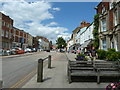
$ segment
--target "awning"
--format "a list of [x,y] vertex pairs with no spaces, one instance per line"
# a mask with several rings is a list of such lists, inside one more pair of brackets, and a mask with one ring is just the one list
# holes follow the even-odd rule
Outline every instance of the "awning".
[[83,44],[82,44],[80,48],[84,48],[91,44],[91,40],[87,41]]

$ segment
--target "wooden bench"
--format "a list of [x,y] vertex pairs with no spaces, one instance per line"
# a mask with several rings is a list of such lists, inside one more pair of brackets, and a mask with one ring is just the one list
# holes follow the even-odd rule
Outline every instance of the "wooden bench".
[[74,76],[88,76],[86,77],[95,76],[97,78],[97,82],[99,85],[100,81],[100,77],[112,76],[113,77],[120,77],[120,62],[116,61],[70,61],[69,59],[68,64],[68,70],[67,75],[68,73],[68,80],[70,84],[72,81],[71,77],[72,78]]
[[74,76],[96,76],[97,78],[97,73],[94,68],[93,65],[92,61],[70,61],[69,59],[68,64],[68,80],[70,84],[72,81],[71,77],[72,78]]
[[118,61],[110,61],[102,62],[94,61],[94,66],[97,71],[98,75],[97,73],[97,82],[99,85],[100,81],[100,77],[120,77],[120,65]]

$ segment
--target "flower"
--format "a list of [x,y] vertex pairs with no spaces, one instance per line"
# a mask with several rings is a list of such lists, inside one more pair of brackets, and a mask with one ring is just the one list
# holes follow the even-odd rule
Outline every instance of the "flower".
[[113,89],[117,87],[115,86],[112,87]]
[[111,86],[114,86],[114,83],[111,83]]
[[110,83],[107,87],[106,85],[106,90],[120,90],[120,82],[115,82],[117,83]]

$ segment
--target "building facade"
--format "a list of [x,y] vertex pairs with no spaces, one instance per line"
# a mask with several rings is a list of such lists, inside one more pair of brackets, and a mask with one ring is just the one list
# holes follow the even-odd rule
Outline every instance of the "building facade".
[[[80,46],[85,42],[85,41],[86,36],[85,38],[86,34],[85,33],[87,32],[85,32],[87,28],[87,27],[91,24],[85,21],[82,21],[80,26],[78,27],[80,27],[76,34],[75,40],[76,44],[75,49],[77,50],[81,48]],[[89,34],[88,33],[88,35],[89,35]]]
[[28,36],[28,47],[31,48],[33,47],[33,36],[28,33],[27,32]]
[[99,14],[99,38],[100,44],[99,49],[102,49],[107,50],[109,48],[113,48],[117,51],[120,51],[120,1],[116,1],[118,2],[100,2],[96,9],[97,10],[97,14]]
[[2,48],[5,49],[10,49],[12,47],[13,35],[13,20],[8,16],[7,16],[0,12],[0,28],[2,40],[1,39],[2,43]]
[[36,37],[39,42],[39,44],[38,48],[44,50],[49,50],[50,48],[50,43],[48,39],[44,37],[40,36],[38,36]]
[[26,47],[28,47],[28,33],[27,33],[24,31],[17,28],[13,27],[13,38],[12,47],[28,48]]
[[67,51],[70,50],[71,50],[71,46],[75,43],[73,43],[73,39],[71,38],[67,43]]
[[85,27],[80,30],[80,35],[79,33],[80,37],[79,35],[80,39],[80,41],[79,39],[80,43],[80,48],[81,50],[85,48],[90,48],[92,43],[93,37],[93,31],[94,27],[93,23],[91,24],[87,27]]

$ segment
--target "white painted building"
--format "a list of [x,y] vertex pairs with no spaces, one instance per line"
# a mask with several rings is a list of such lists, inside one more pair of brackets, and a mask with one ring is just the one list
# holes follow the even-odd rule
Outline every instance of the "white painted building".
[[73,39],[70,39],[67,43],[67,49],[68,51],[73,44],[74,44]]
[[76,44],[80,44],[80,47],[78,47],[82,49],[86,47],[87,47],[87,46],[91,41],[93,38],[93,33],[92,35],[94,27],[93,26],[93,22],[90,26],[86,27],[80,29],[75,38],[76,38]]
[[42,39],[37,40],[39,41],[39,49],[46,50],[50,49],[49,44],[50,43],[45,41]]

